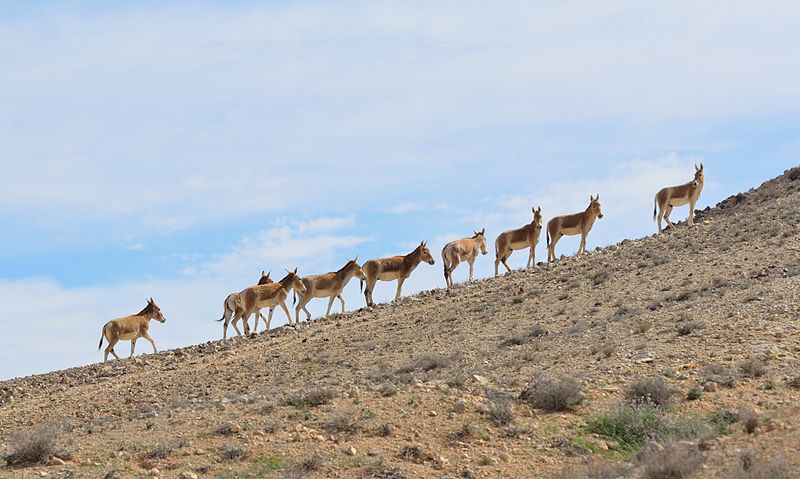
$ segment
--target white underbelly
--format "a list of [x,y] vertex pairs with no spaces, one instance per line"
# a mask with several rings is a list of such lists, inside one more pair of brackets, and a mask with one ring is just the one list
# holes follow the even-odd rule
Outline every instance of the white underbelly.
[[576,235],[581,233],[581,229],[579,225],[575,227],[562,229],[561,232],[564,235]]
[[510,248],[513,250],[518,250],[525,249],[529,248],[529,244],[526,240],[521,242],[514,242],[510,244]]
[[138,333],[127,333],[119,336],[120,341],[121,340],[131,340],[136,339],[140,336],[139,335]]
[[378,277],[379,280],[386,281],[391,281],[399,279],[401,273],[397,272],[382,272]]
[[668,203],[670,205],[674,207],[675,206],[681,206],[685,205],[689,203],[689,198],[685,197],[681,197],[683,198],[671,198]]

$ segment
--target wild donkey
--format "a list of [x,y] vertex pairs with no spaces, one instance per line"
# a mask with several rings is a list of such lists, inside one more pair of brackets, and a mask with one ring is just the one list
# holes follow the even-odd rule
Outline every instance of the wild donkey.
[[503,232],[497,237],[495,245],[496,247],[495,276],[498,276],[498,269],[501,262],[506,267],[508,272],[512,270],[506,262],[514,250],[518,250],[529,249],[529,255],[526,269],[529,270],[535,266],[535,248],[538,243],[542,227],[542,220],[541,207],[531,209],[534,216],[531,223],[520,228]]
[[487,255],[485,232],[485,228],[478,232],[476,231],[472,237],[450,242],[442,249],[442,256],[444,267],[444,275],[448,288],[453,285],[452,274],[461,261],[467,261],[469,265],[469,281],[472,281],[474,276],[474,261],[478,254],[479,250],[483,255]]
[[[239,305],[239,298],[241,293],[230,293],[224,303],[224,308],[223,317],[216,321],[224,321],[229,322],[231,318],[237,315],[241,316],[241,309]],[[263,270],[257,285],[272,284],[273,282],[270,277],[271,271],[265,274]],[[242,335],[237,325],[237,321],[232,324],[238,335]],[[256,328],[258,319],[260,317],[264,319],[259,309],[257,310],[256,321]]]
[[548,223],[547,228],[548,262],[556,260],[555,249],[556,244],[563,235],[574,235],[581,234],[581,240],[578,254],[586,253],[586,239],[596,219],[602,219],[601,205],[599,201],[599,193],[596,198],[590,195],[590,204],[584,212],[569,215],[554,217]]
[[[694,179],[687,183],[680,185],[661,189],[656,195],[654,201],[654,205],[653,220],[658,222],[658,232],[660,235],[663,231],[661,225],[662,217],[666,222],[670,229],[675,229],[674,225],[670,220],[669,216],[674,206],[682,206],[688,203],[690,207],[689,211],[688,224],[693,225],[695,207],[704,185],[704,168],[702,162],[699,167],[695,164],[695,170]],[[655,212],[658,208],[658,214]]]
[[[248,322],[250,315],[265,307],[270,309],[265,330],[270,330],[272,316],[276,306],[281,306],[287,316],[288,322],[291,326],[291,317],[285,301],[288,296],[289,291],[293,289],[301,294],[305,292],[305,287],[295,268],[294,272],[287,271],[287,275],[276,283],[267,284],[249,287],[242,291],[239,296],[239,306],[242,312],[233,316],[234,323],[241,317],[244,321],[244,327],[246,336],[250,334]],[[224,323],[224,338],[226,334],[228,323]],[[254,331],[257,331],[257,316]]]
[[364,292],[367,306],[374,306],[373,298],[372,294],[377,280],[388,281],[398,280],[395,301],[401,297],[401,290],[404,282],[416,268],[423,260],[432,266],[435,262],[424,240],[416,249],[409,254],[404,256],[396,256],[385,258],[373,259],[366,262],[363,267],[366,277],[366,286]]
[[333,303],[336,298],[340,300],[342,308],[342,313],[344,313],[346,308],[344,299],[340,294],[349,281],[355,276],[361,280],[361,285],[363,290],[363,281],[365,277],[364,273],[356,258],[350,261],[337,271],[324,274],[304,277],[302,281],[306,289],[304,293],[299,294],[300,300],[295,309],[296,313],[296,323],[299,323],[299,314],[301,309],[306,313],[307,319],[311,319],[311,313],[306,309],[306,305],[314,298],[329,298],[326,316],[330,314]]
[[148,333],[150,319],[155,319],[163,324],[166,321],[161,311],[152,298],[147,300],[147,306],[137,314],[113,320],[106,323],[101,330],[101,338],[98,349],[102,348],[104,338],[108,341],[108,345],[104,352],[104,362],[106,362],[110,352],[116,359],[120,359],[114,350],[114,346],[121,340],[131,340],[131,358],[133,355],[137,338],[143,337],[150,342],[153,348],[153,353],[158,352],[153,340]]

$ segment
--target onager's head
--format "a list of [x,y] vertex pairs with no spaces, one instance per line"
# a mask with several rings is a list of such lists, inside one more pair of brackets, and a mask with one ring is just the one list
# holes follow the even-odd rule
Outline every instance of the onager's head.
[[543,223],[543,216],[541,212],[541,207],[532,207],[532,212],[534,216],[533,223],[535,228],[539,230],[541,230]]
[[420,251],[420,256],[421,260],[426,262],[431,265],[435,265],[435,261],[430,251],[427,246],[427,242],[423,241],[417,249]]
[[356,259],[351,260],[352,266],[354,269],[354,276],[362,280],[366,280],[366,275],[363,270],[361,266],[358,262],[358,257],[354,258]]
[[701,162],[699,168],[695,163],[695,169],[696,169],[694,177],[693,186],[697,186],[698,184],[702,184],[704,181],[704,168],[702,163]]
[[164,324],[166,320],[161,311],[158,305],[157,306],[152,297],[147,300],[148,305],[145,309],[145,313],[150,319],[154,319]]
[[599,201],[599,194],[595,197],[590,196],[590,204],[587,210],[594,216],[602,220],[603,216],[601,209],[601,205]]
[[288,274],[281,282],[287,290],[292,289],[302,294],[306,292],[306,288],[302,280],[297,274],[298,269],[296,268],[292,271],[286,270]]
[[265,274],[263,270],[262,271],[261,276],[257,284],[260,285],[270,284],[274,282],[270,279],[271,271]]
[[474,233],[473,239],[477,240],[482,254],[485,255],[487,254],[486,244],[485,231],[484,227],[480,232],[476,231]]

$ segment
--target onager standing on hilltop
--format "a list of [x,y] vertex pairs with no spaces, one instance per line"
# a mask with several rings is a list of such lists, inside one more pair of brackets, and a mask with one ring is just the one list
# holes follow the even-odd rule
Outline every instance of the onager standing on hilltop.
[[[275,307],[280,305],[286,314],[288,322],[291,326],[291,317],[285,301],[288,296],[289,291],[293,289],[299,293],[305,293],[305,287],[295,268],[294,272],[287,270],[287,275],[276,283],[253,286],[245,289],[239,295],[239,305],[241,313],[235,314],[232,320],[235,324],[241,317],[244,321],[244,327],[246,336],[250,334],[248,322],[250,315],[265,307],[270,309],[265,330],[270,330],[271,320]],[[228,323],[227,320],[224,324],[224,339],[226,336]],[[254,333],[257,329],[257,316]]]
[[342,268],[335,272],[330,272],[325,274],[309,276],[302,278],[302,282],[306,289],[305,293],[298,293],[300,299],[295,309],[296,313],[296,323],[299,323],[299,315],[301,308],[307,315],[307,319],[311,319],[311,313],[306,309],[306,305],[314,298],[329,298],[326,316],[330,314],[333,302],[337,298],[340,300],[343,314],[346,309],[345,302],[341,294],[342,290],[354,276],[358,277],[361,281],[362,289],[365,275],[361,267],[358,263],[356,258],[347,262]]
[[98,349],[102,348],[104,338],[108,341],[108,345],[104,352],[104,362],[106,362],[110,352],[116,359],[120,359],[114,350],[114,346],[121,340],[131,340],[131,358],[133,355],[137,338],[143,337],[149,341],[153,348],[153,352],[156,353],[157,349],[152,338],[148,335],[149,323],[152,318],[162,323],[166,321],[161,311],[152,298],[147,300],[147,306],[137,314],[113,320],[106,323],[101,330],[101,338]]
[[662,188],[656,195],[654,201],[654,205],[653,220],[658,222],[658,232],[660,235],[663,231],[661,226],[662,218],[666,220],[666,222],[670,229],[674,229],[675,225],[670,220],[669,216],[674,206],[682,206],[688,203],[690,207],[689,211],[688,224],[693,225],[695,207],[704,185],[704,168],[702,162],[699,167],[695,164],[695,172],[694,179],[687,183],[676,186]]
[[[224,303],[224,310],[223,317],[216,321],[230,321],[231,318],[236,315],[241,315],[241,309],[239,305],[239,297],[241,293],[230,293]],[[265,274],[263,270],[257,285],[272,284],[273,282],[270,277],[271,271]],[[259,309],[256,312],[256,328],[257,326],[258,318],[260,317],[264,319]],[[242,335],[236,323],[234,321],[233,326],[237,333],[237,334]]]
[[547,229],[548,262],[556,260],[555,249],[556,244],[562,236],[568,235],[569,236],[581,234],[581,240],[579,249],[577,254],[582,254],[586,252],[586,238],[597,218],[603,219],[598,193],[597,197],[590,196],[590,204],[584,212],[574,214],[555,217],[548,222]]
[[377,280],[386,281],[398,280],[395,301],[401,297],[402,286],[404,282],[418,266],[420,262],[424,261],[431,265],[435,265],[435,261],[426,245],[424,240],[417,248],[408,255],[374,259],[368,261],[364,264],[363,269],[366,276],[366,286],[364,292],[367,306],[374,306],[372,294]]
[[507,260],[511,255],[514,250],[518,250],[529,249],[529,255],[526,269],[529,270],[535,266],[535,249],[540,237],[540,233],[542,228],[542,221],[541,207],[531,209],[534,217],[532,222],[520,228],[506,231],[500,234],[497,238],[495,243],[496,249],[495,272],[496,277],[498,274],[499,265],[501,261],[509,273],[511,269],[507,263]]
[[453,241],[444,246],[442,252],[442,256],[444,267],[444,274],[446,282],[448,288],[453,285],[452,277],[452,273],[457,267],[461,261],[467,261],[469,265],[469,281],[473,281],[474,275],[474,262],[478,254],[479,250],[483,255],[487,255],[485,232],[485,228],[479,232],[475,231],[472,237]]

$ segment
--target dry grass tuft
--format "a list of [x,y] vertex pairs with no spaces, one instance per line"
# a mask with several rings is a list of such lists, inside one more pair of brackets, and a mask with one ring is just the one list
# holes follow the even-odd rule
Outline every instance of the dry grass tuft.
[[518,398],[529,403],[534,407],[548,411],[564,411],[571,410],[583,402],[584,396],[581,385],[574,378],[568,377],[559,378],[557,379],[542,375],[537,375],[533,379],[522,392]]
[[56,442],[60,432],[59,428],[53,425],[44,425],[35,429],[22,433],[18,433],[12,436],[11,443],[12,452],[5,457],[7,464],[12,466],[31,465],[45,462],[54,454]]

